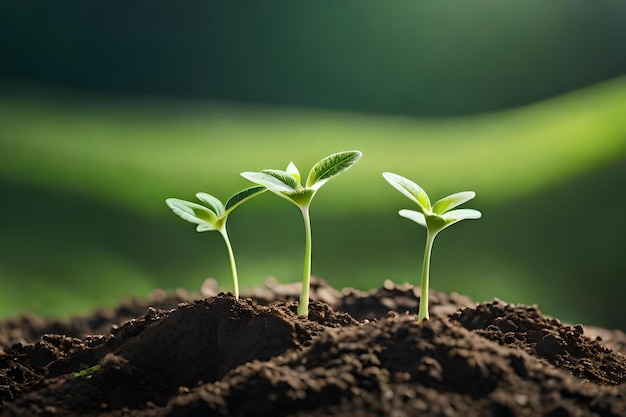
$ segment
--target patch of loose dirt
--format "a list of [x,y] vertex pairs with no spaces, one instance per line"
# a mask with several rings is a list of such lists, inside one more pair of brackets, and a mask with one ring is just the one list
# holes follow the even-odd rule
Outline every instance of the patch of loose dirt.
[[297,285],[279,285],[271,281],[236,301],[231,295],[215,294],[215,284],[206,283],[201,296],[180,291],[170,296],[156,291],[147,302],[137,300],[68,321],[46,321],[32,315],[0,323],[0,416],[11,416],[178,416],[504,416],[604,416],[626,417],[626,336],[623,332],[567,325],[542,315],[536,307],[506,304],[500,301],[478,304],[464,296],[431,291],[431,320],[417,324],[415,317],[419,304],[419,288],[386,282],[382,288],[365,293],[351,289],[339,291],[318,279],[312,285],[310,314],[307,319],[296,316]]

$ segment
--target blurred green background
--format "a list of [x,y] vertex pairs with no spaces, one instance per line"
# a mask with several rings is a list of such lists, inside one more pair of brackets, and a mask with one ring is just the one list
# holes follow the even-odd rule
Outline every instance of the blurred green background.
[[[626,224],[626,47],[625,2],[463,1],[228,2],[98,1],[93,2],[0,0],[0,317],[31,311],[63,318],[134,295],[145,297],[154,287],[197,290],[206,277],[215,277],[226,290],[231,287],[225,246],[217,233],[196,233],[193,226],[174,216],[164,204],[165,197],[191,198],[200,190],[224,199],[250,184],[238,173],[267,168],[284,169],[292,159],[304,173],[320,158],[337,151],[359,148],[365,155],[357,165],[325,186],[313,202],[313,273],[338,287],[374,288],[387,279],[418,284],[425,231],[396,213],[412,204],[382,180],[381,171],[392,171],[415,180],[435,199],[460,190],[476,190],[478,198],[465,205],[483,211],[482,220],[463,222],[438,237],[433,254],[431,277],[434,289],[460,292],[481,301],[497,297],[510,302],[537,303],[543,312],[563,320],[626,329],[624,316]],[[300,280],[304,229],[298,209],[267,193],[239,208],[228,222],[243,288],[259,285],[270,275],[285,283]]]

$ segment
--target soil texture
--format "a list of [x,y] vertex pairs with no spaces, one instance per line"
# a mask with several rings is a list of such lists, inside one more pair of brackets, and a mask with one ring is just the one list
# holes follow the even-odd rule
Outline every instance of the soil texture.
[[416,322],[420,288],[386,282],[381,288],[366,292],[350,289],[336,290],[320,279],[313,281],[309,317],[299,317],[296,312],[299,285],[279,285],[271,280],[237,300],[230,294],[217,293],[215,284],[207,281],[198,295],[181,290],[169,295],[157,290],[146,300],[136,300],[66,321],[45,320],[32,314],[0,322],[0,416],[137,416],[141,417],[242,416],[457,416],[626,417],[626,336],[622,331],[567,324],[543,315],[536,306],[514,305],[495,300],[479,304],[464,296],[431,291],[431,320]]

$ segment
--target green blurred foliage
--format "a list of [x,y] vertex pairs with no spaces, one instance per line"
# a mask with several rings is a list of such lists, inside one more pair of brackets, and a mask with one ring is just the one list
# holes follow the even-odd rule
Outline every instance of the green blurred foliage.
[[439,116],[494,110],[527,104],[623,74],[626,69],[626,24],[626,3],[620,0],[596,2],[580,1],[511,0],[389,1],[364,0],[296,2],[289,0],[261,2],[189,0],[183,3],[163,0],[99,0],[86,2],[81,0],[1,0],[0,5],[0,78],[8,82],[44,82],[113,93],[171,95],[219,100],[314,107],[383,113]]
[[[626,291],[625,270],[620,251],[625,245],[626,79],[618,77],[626,72],[626,2],[616,1],[595,2],[497,1],[401,2],[216,2],[0,0],[0,317],[28,310],[62,316],[113,303],[130,295],[145,296],[153,287],[197,289],[208,275],[230,286],[226,250],[219,236],[195,233],[192,226],[173,216],[163,202],[168,197],[192,199],[195,192],[205,191],[224,199],[247,184],[238,172],[285,166],[292,159],[304,171],[322,157],[339,150],[360,149],[365,156],[350,172],[328,184],[313,204],[313,273],[340,287],[375,288],[385,279],[417,283],[425,231],[397,215],[397,209],[412,208],[379,177],[387,169],[414,179],[435,198],[468,188],[479,193],[471,206],[484,212],[481,220],[457,226],[457,231],[436,241],[432,263],[432,287],[446,291],[457,291],[484,301],[496,296],[511,302],[538,303],[541,309],[562,319],[626,329],[620,305]],[[298,212],[284,202],[262,195],[237,211],[229,223],[244,288],[258,285],[270,274],[285,282],[299,281],[304,236]]]
[[[526,108],[500,113],[438,121],[286,109],[138,102],[122,104],[112,100],[14,95],[0,101],[0,170],[4,203],[0,210],[0,272],[6,285],[0,303],[5,314],[29,309],[56,314],[83,311],[97,304],[110,305],[127,294],[145,295],[153,287],[197,289],[208,275],[219,279],[226,289],[230,285],[226,251],[220,238],[195,232],[193,226],[172,215],[163,200],[169,196],[191,199],[196,191],[206,191],[223,198],[247,185],[238,172],[282,166],[293,160],[304,169],[335,150],[356,148],[364,151],[364,157],[350,172],[330,183],[315,201],[312,215],[314,239],[313,274],[324,277],[337,286],[376,287],[386,278],[417,283],[423,245],[423,230],[395,214],[408,203],[384,182],[379,174],[389,169],[417,180],[435,198],[467,188],[479,192],[472,205],[485,213],[482,220],[459,225],[455,236],[443,236],[436,244],[432,266],[432,287],[464,293],[483,301],[496,296],[512,302],[538,303],[545,311],[568,320],[621,326],[620,301],[624,290],[623,267],[618,252],[624,243],[626,224],[620,220],[625,201],[623,164],[626,152],[626,81],[617,80]],[[298,211],[265,195],[246,204],[229,222],[243,288],[261,284],[265,276],[273,275],[283,282],[299,281],[304,237]]]

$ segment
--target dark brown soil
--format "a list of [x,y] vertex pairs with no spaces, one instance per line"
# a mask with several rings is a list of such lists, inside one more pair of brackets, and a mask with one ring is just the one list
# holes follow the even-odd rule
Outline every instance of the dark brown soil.
[[506,304],[498,300],[478,305],[463,295],[431,292],[431,320],[417,323],[414,315],[419,305],[419,288],[386,282],[382,288],[366,293],[348,289],[339,292],[318,279],[313,283],[310,317],[297,317],[295,301],[299,286],[270,283],[237,301],[231,295],[215,294],[211,284],[203,287],[202,296],[179,291],[171,296],[157,291],[147,301],[128,302],[117,308],[66,321],[48,321],[30,315],[0,323],[0,416],[369,416],[548,416],[626,416],[626,335],[619,331],[567,325],[543,315],[536,307]]

